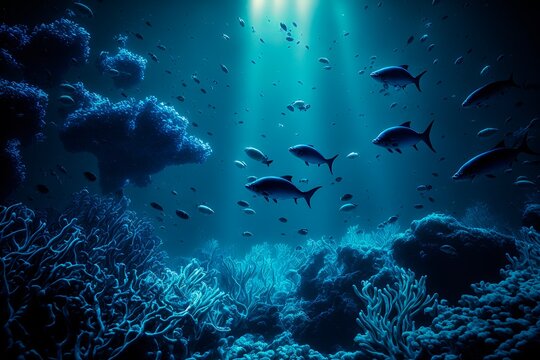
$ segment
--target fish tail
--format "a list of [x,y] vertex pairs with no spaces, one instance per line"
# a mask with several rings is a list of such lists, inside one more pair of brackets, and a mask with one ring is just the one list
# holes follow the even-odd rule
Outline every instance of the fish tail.
[[310,205],[311,198],[317,190],[321,188],[321,186],[318,186],[308,191],[302,193],[304,198],[305,198],[307,204],[310,209],[311,207],[311,203]]
[[327,159],[326,158],[326,162],[328,165],[329,169],[332,175],[333,173],[333,172],[332,168],[334,160],[338,157],[339,154],[338,154],[331,158]]
[[428,71],[426,70],[425,70],[419,74],[419,75],[414,78],[414,82],[418,90],[421,92],[420,84],[420,80],[423,75]]
[[270,164],[274,161],[272,160],[267,160],[269,159],[263,161],[263,163],[267,165],[269,168]]
[[433,152],[436,152],[431,142],[430,135],[434,120],[432,120],[424,132],[420,134],[421,136],[421,138],[426,144]]

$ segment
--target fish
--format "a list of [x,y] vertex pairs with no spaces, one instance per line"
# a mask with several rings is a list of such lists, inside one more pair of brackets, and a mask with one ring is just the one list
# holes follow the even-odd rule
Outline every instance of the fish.
[[505,80],[496,81],[486,84],[470,93],[463,102],[461,106],[465,108],[467,107],[474,106],[478,107],[485,106],[487,101],[497,95],[502,95],[508,90],[512,88],[519,88],[519,85],[515,82],[513,78],[513,74],[511,74],[509,78]]
[[485,66],[481,69],[480,74],[482,76],[486,74],[490,69],[490,65],[487,65]]
[[151,59],[152,60],[155,62],[159,62],[159,61],[158,57],[154,54],[150,52],[148,52],[148,55]]
[[321,63],[325,64],[329,64],[330,62],[328,58],[324,57],[319,57],[318,60]]
[[35,187],[38,192],[42,194],[46,194],[50,192],[49,188],[46,185],[42,184],[37,184]]
[[247,237],[252,237],[253,235],[254,234],[249,231],[244,231],[242,234],[242,236]]
[[282,223],[286,223],[288,220],[288,219],[284,217],[281,217],[277,219]]
[[484,137],[489,137],[493,135],[499,131],[499,129],[497,128],[489,128],[489,127],[481,130],[477,133],[477,137],[486,138]]
[[413,207],[416,209],[422,209],[424,206],[425,205],[419,204],[415,204]]
[[58,100],[61,104],[66,105],[74,105],[75,103],[74,99],[70,96],[68,95],[63,95],[59,96]]
[[307,235],[308,233],[308,229],[304,228],[301,229],[300,228],[297,232],[299,233],[297,234],[303,235]]
[[417,186],[416,190],[420,192],[428,191],[432,189],[432,185],[428,185],[430,184],[426,185],[421,185]]
[[176,196],[177,195],[178,195],[177,191],[175,190],[171,190],[171,194]]
[[190,217],[190,216],[187,212],[183,210],[178,209],[176,210],[175,211],[176,215],[180,218],[184,220],[188,220]]
[[177,96],[176,95],[176,99],[181,102],[184,102],[185,101],[185,97],[181,95]]
[[281,176],[283,177],[271,176],[262,177],[252,182],[245,184],[245,187],[249,190],[264,197],[268,202],[271,198],[275,203],[279,199],[294,199],[295,203],[297,203],[298,198],[304,198],[309,208],[311,208],[311,199],[315,192],[322,187],[318,186],[308,191],[303,192],[296,187],[292,182],[292,176]]
[[193,74],[191,77],[195,83],[200,84],[200,79],[196,76],[198,75]]
[[198,208],[198,211],[206,215],[211,215],[215,213],[213,209],[206,205],[200,204],[202,205],[198,205],[197,210]]
[[245,27],[245,21],[240,17],[238,17],[238,20],[241,27]]
[[152,25],[150,21],[145,21],[145,24],[150,27],[152,27]]
[[455,59],[454,63],[455,65],[459,65],[463,63],[464,61],[464,60],[463,56],[459,56],[459,57]]
[[503,141],[499,142],[496,146],[489,150],[479,154],[467,161],[460,167],[452,177],[455,180],[472,180],[476,177],[482,175],[489,175],[498,170],[511,168],[513,163],[519,154],[524,153],[532,155],[538,155],[538,153],[532,151],[527,144],[527,136],[525,136],[519,146],[513,148],[506,147]]
[[243,211],[245,214],[250,215],[255,215],[256,213],[256,211],[254,209],[250,208],[244,208]]
[[75,12],[79,14],[80,16],[92,18],[94,15],[92,9],[88,6],[82,3],[78,2],[74,2],[73,5],[75,8]]
[[268,156],[258,149],[253,147],[245,147],[244,152],[252,159],[267,165],[268,167],[273,161],[274,160],[269,160]]
[[428,35],[426,34],[425,34],[421,36],[419,40],[419,41],[423,43],[424,42],[428,39]]
[[395,223],[398,219],[399,217],[396,215],[392,215],[394,216],[390,216],[386,221],[387,224],[391,224]]
[[285,24],[282,22],[280,22],[280,28],[285,31],[287,31],[287,27],[286,24]]
[[349,212],[355,209],[358,205],[356,204],[350,203],[346,203],[339,208],[339,212]]
[[139,33],[134,33],[134,35],[137,39],[142,40],[144,39],[143,35]]
[[92,182],[93,182],[97,180],[97,176],[93,173],[89,171],[84,171],[86,172],[83,172],[84,177],[88,180]]
[[62,83],[58,86],[64,91],[66,91],[70,93],[74,93],[76,92],[76,88],[72,85],[69,83]]
[[430,44],[427,49],[429,53],[435,46],[435,44]]
[[353,152],[349,153],[347,156],[346,154],[346,158],[351,159],[357,158],[359,155],[360,154],[356,152]]
[[245,208],[249,207],[249,203],[248,202],[243,200],[239,200],[238,202],[237,200],[237,204],[242,207]]
[[246,178],[247,182],[252,182],[258,179],[256,178],[258,177],[251,175],[253,176],[249,176]]
[[436,152],[432,145],[430,138],[431,129],[434,122],[433,119],[424,132],[420,133],[410,128],[410,120],[398,126],[389,128],[380,133],[372,142],[373,144],[384,147],[391,153],[395,150],[396,152],[401,153],[401,148],[405,146],[411,146],[417,150],[418,150],[416,144],[420,141],[424,141],[429,148],[434,152]]
[[229,73],[229,71],[227,67],[223,64],[220,64],[221,70],[225,73]]
[[340,182],[344,179],[340,176],[339,176],[335,178],[335,181],[339,183]]
[[414,41],[414,37],[412,34],[407,40],[407,45],[409,45]]
[[293,112],[295,108],[301,111],[307,111],[311,106],[310,104],[306,104],[304,100],[299,99],[294,101],[289,105],[286,108]]
[[326,158],[317,150],[311,145],[300,144],[291,147],[288,149],[290,153],[304,161],[308,167],[310,163],[319,165],[323,164],[327,164],[329,168],[331,174],[333,174],[332,166],[339,153],[330,158]]
[[537,186],[536,183],[530,180],[526,179],[522,179],[520,180],[516,180],[513,184],[521,188],[533,188]]
[[237,167],[242,169],[247,167],[247,165],[244,161],[236,160],[235,159],[234,163]]
[[408,84],[413,84],[417,87],[418,91],[421,91],[420,84],[420,80],[427,70],[422,71],[420,74],[414,77],[409,73],[408,69],[408,65],[403,65],[399,66],[391,66],[382,68],[375,71],[370,74],[371,77],[377,81],[382,82],[385,88],[386,88],[390,85],[404,89]]
[[452,256],[456,256],[457,255],[457,251],[453,246],[446,244],[440,246],[439,250],[442,252]]
[[229,40],[230,38],[230,36],[224,33],[223,32],[222,37],[224,40]]
[[348,194],[345,194],[340,197],[341,202],[342,201],[348,201],[352,199],[354,195],[346,193]]
[[155,202],[151,202],[150,205],[153,208],[159,211],[163,211],[164,209],[159,203]]

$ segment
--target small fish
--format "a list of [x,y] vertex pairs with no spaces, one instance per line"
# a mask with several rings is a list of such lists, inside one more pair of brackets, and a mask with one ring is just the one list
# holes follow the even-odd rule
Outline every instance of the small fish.
[[173,190],[171,190],[171,194],[176,196],[177,195],[178,195],[177,191]]
[[142,34],[138,33],[134,33],[134,35],[137,39],[142,40],[144,40],[144,38]]
[[61,83],[59,86],[62,90],[70,93],[74,93],[76,92],[76,88],[72,85],[68,83]]
[[339,208],[339,212],[349,212],[354,210],[358,205],[353,203],[346,203]]
[[422,209],[424,206],[425,205],[419,204],[415,204],[413,207],[416,209]]
[[416,190],[420,192],[423,192],[428,191],[432,189],[432,185],[428,185],[430,184],[426,185],[421,185],[417,186]]
[[50,192],[48,187],[45,185],[41,184],[37,184],[35,187],[38,192],[42,194],[46,194]]
[[480,75],[483,76],[490,70],[490,65],[487,65],[483,67],[480,72]]
[[67,95],[61,95],[58,99],[59,102],[64,105],[68,105],[70,106],[75,104],[75,103],[74,99],[71,96]]
[[391,153],[395,150],[396,152],[401,153],[401,148],[407,146],[411,146],[418,150],[416,144],[420,141],[424,141],[429,148],[434,152],[436,152],[432,145],[430,138],[431,129],[434,121],[431,121],[425,131],[421,133],[419,133],[410,128],[410,120],[400,125],[389,128],[380,133],[372,142],[373,144],[384,147]]
[[75,8],[75,12],[79,14],[80,16],[92,18],[94,15],[92,9],[88,6],[82,3],[78,2],[74,2],[73,5]]
[[513,79],[513,75],[510,75],[509,79],[492,82],[485,85],[475,90],[470,94],[467,97],[462,103],[462,107],[466,107],[475,106],[479,107],[483,105],[490,99],[497,95],[502,95],[508,90],[512,88],[520,88]]
[[348,194],[345,194],[340,197],[341,202],[342,201],[348,201],[352,199],[354,195],[346,193]]
[[159,61],[158,57],[154,54],[150,52],[148,52],[149,57],[150,55],[151,60],[153,60],[155,62],[159,62]]
[[519,154],[524,153],[532,155],[538,155],[530,149],[527,144],[527,137],[525,137],[520,145],[514,148],[505,147],[504,140],[499,143],[493,148],[474,157],[469,160],[459,168],[452,178],[455,180],[462,180],[471,179],[471,180],[480,175],[493,174],[496,170],[503,169],[509,169]]
[[412,34],[407,40],[407,45],[409,45],[414,41],[414,37]]
[[400,66],[391,66],[382,68],[371,73],[370,76],[377,81],[382,82],[386,89],[389,85],[404,89],[408,84],[413,84],[417,87],[418,91],[421,91],[420,84],[420,79],[428,71],[425,70],[415,77],[410,74],[408,70],[408,65],[402,65]]
[[344,179],[340,176],[339,176],[335,178],[335,181],[339,183],[340,182]]
[[176,95],[176,99],[181,102],[184,102],[185,101],[185,97],[181,95],[177,96]]
[[289,105],[287,107],[290,111],[294,111],[295,108],[301,111],[307,111],[311,106],[310,104],[306,104],[304,100],[299,99],[294,101]]
[[88,180],[92,182],[93,182],[97,180],[97,176],[93,173],[89,171],[84,171],[86,172],[83,172],[84,177]]
[[178,209],[174,211],[179,218],[186,220],[188,220],[190,218],[190,214],[183,210]]
[[481,130],[477,133],[477,137],[484,138],[489,137],[497,133],[500,130],[497,128],[489,128],[489,127]]
[[245,187],[249,190],[264,197],[268,202],[270,198],[276,203],[278,199],[294,199],[296,204],[298,198],[304,198],[309,208],[311,208],[311,198],[316,191],[322,187],[318,186],[308,191],[304,192],[298,189],[292,182],[292,177],[288,176],[279,177],[273,176],[268,176],[266,177],[262,177],[253,182],[246,184]]
[[428,36],[429,35],[425,34],[421,36],[419,40],[421,43],[425,42],[428,38]]
[[286,39],[289,43],[290,42],[294,41],[294,38],[291,36],[287,36]]
[[392,216],[390,216],[386,221],[387,224],[391,224],[395,223],[398,219],[399,217],[396,215]]
[[281,217],[277,219],[282,223],[286,223],[288,220],[288,219],[284,217]]
[[242,234],[242,236],[247,237],[252,237],[253,235],[254,234],[249,231],[244,231]]
[[457,256],[457,251],[453,246],[446,244],[440,246],[439,250],[442,252],[452,256]]
[[150,205],[153,209],[160,211],[163,211],[164,210],[162,206],[159,203],[155,202],[151,202]]
[[250,208],[244,208],[243,211],[246,215],[255,215],[256,213],[256,211],[254,209]]
[[200,80],[197,76],[198,75],[193,74],[191,77],[196,84],[200,84],[201,81]]
[[518,187],[523,188],[534,188],[537,186],[536,183],[530,180],[526,179],[521,179],[523,180],[516,180],[513,184]]
[[244,208],[248,208],[249,207],[249,203],[248,202],[243,200],[239,200],[238,202],[237,200],[237,204],[242,207]]
[[200,90],[203,94],[207,94],[207,93],[206,89],[202,88]]
[[289,152],[304,161],[308,167],[310,163],[319,165],[323,164],[327,164],[329,168],[331,174],[333,174],[332,166],[334,161],[339,154],[337,154],[330,158],[326,158],[317,150],[311,145],[299,144],[289,148]]
[[245,27],[245,21],[240,17],[238,17],[238,20],[241,27]]
[[249,176],[246,178],[247,182],[252,182],[258,179],[256,178],[258,177],[251,175],[253,176]]
[[296,27],[297,27],[297,23],[296,22],[292,22],[293,26]]
[[329,64],[330,62],[328,58],[324,57],[319,57],[318,60],[321,63],[325,64]]
[[357,158],[359,155],[360,154],[356,152],[353,152],[349,153],[346,157],[346,158],[351,159]]
[[202,205],[198,205],[197,210],[198,208],[198,211],[206,215],[211,215],[215,213],[213,209],[208,206],[201,204]]
[[455,59],[454,64],[457,65],[461,64],[465,61],[464,60],[463,56],[459,56],[459,57]]
[[299,233],[297,234],[303,235],[307,235],[308,233],[308,229],[304,228],[301,229],[300,228],[297,232]]
[[274,160],[269,160],[268,156],[258,149],[253,147],[245,147],[244,152],[252,159],[267,165],[268,167],[273,161]]
[[225,73],[229,73],[229,71],[227,67],[223,64],[220,64],[221,70]]
[[224,33],[223,32],[222,37],[224,40],[229,40],[230,38],[230,36]]
[[244,161],[236,160],[235,159],[234,163],[237,167],[242,169],[247,167],[247,165]]
[[287,27],[286,24],[285,24],[282,22],[280,22],[280,27],[283,31],[287,31]]

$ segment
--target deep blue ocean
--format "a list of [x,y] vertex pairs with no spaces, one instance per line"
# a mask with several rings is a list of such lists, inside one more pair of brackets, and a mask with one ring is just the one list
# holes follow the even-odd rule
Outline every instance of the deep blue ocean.
[[33,0],[0,4],[0,280],[1,358],[24,359],[533,359],[540,351],[540,25],[540,8],[532,1],[357,1],[335,0],[160,1],[86,0],[82,2]]

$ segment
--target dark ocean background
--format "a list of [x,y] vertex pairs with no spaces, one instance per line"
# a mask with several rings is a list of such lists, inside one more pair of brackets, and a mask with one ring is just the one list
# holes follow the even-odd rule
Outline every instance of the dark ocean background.
[[[319,241],[333,248],[329,259],[313,249],[296,271],[303,280],[283,292],[312,303],[319,301],[305,288],[309,270],[322,279],[326,274],[308,267],[333,262],[341,275],[351,269],[346,285],[336,285],[335,295],[348,291],[354,297],[351,285],[368,278],[346,261],[341,249],[363,233],[412,241],[422,236],[406,231],[414,220],[449,222],[428,216],[437,212],[459,220],[473,248],[477,237],[483,246],[462,258],[457,243],[433,241],[444,232],[435,226],[425,238],[437,245],[454,244],[442,255],[457,256],[447,265],[457,267],[485,256],[502,259],[487,277],[473,277],[470,282],[499,281],[498,269],[508,265],[504,253],[519,257],[522,247],[516,245],[522,225],[540,224],[539,190],[536,184],[524,187],[513,184],[520,175],[537,184],[540,180],[537,155],[520,154],[509,171],[501,171],[469,181],[453,181],[452,176],[465,161],[528,127],[528,147],[540,152],[539,127],[540,75],[540,11],[535,1],[314,1],[302,0],[198,1],[166,0],[154,1],[86,1],[94,16],[88,17],[69,1],[9,3],[0,5],[0,21],[9,26],[23,24],[29,27],[67,17],[86,29],[90,35],[88,63],[70,67],[57,81],[40,86],[49,96],[42,139],[21,148],[27,178],[1,201],[5,205],[20,203],[54,221],[72,205],[73,195],[85,187],[94,200],[111,194],[102,194],[97,158],[88,152],[67,152],[58,134],[70,109],[57,100],[63,93],[58,84],[82,82],[87,90],[117,102],[132,98],[140,101],[152,95],[189,120],[187,132],[212,146],[212,154],[203,163],[168,166],[151,176],[151,183],[143,187],[127,184],[121,193],[131,201],[127,208],[153,225],[153,234],[161,239],[168,265],[174,270],[204,253],[217,245],[223,257],[231,255],[239,260],[256,245],[288,244],[283,254],[309,248]],[[500,355],[498,346],[483,353],[466,352],[468,342],[459,349],[438,344],[443,351],[391,352],[385,356],[362,351],[361,345],[320,340],[322,333],[296,330],[299,322],[263,336],[268,344],[282,330],[291,330],[297,346],[307,343],[322,354],[350,351],[335,358],[425,358],[446,353],[447,358],[480,358],[484,356],[524,358],[538,350],[540,336],[537,312],[529,322],[530,335],[522,352]],[[119,88],[96,65],[102,50],[114,54],[119,46],[114,36],[127,35],[126,49],[147,59],[144,80],[129,88]],[[293,175],[293,182],[302,192],[321,185],[308,207],[303,199],[269,201],[246,190],[247,176],[271,176]],[[431,138],[436,154],[420,141],[417,151],[407,146],[400,155],[371,143],[382,130],[411,120],[411,128],[422,133],[433,119]],[[414,260],[393,249],[398,265],[415,271],[417,278],[426,273],[429,290],[457,306],[459,295],[469,290],[452,284],[453,267],[430,289],[430,264],[414,267]],[[386,89],[369,74],[382,67],[407,64],[413,77],[427,69],[420,82],[421,93],[412,84],[403,89]],[[463,108],[461,104],[472,91],[490,82],[512,77],[519,86],[489,100],[488,106]],[[327,166],[307,165],[287,151],[295,144],[312,144],[327,158],[339,154],[330,173]],[[320,321],[320,327],[357,327],[358,305],[347,305],[351,324],[313,317],[338,304],[330,300],[311,312],[309,323]],[[197,339],[196,349],[209,358],[243,358],[237,354],[217,353],[218,341],[210,336]],[[216,338],[262,333],[257,328],[267,320],[251,321]],[[249,158],[243,150],[254,146],[274,161],[268,166]],[[311,106],[305,111],[291,111],[286,106],[300,99]],[[384,256],[365,253],[354,256],[376,259],[378,271],[395,265],[380,265]],[[531,308],[538,307],[538,281],[530,286]],[[325,293],[324,286],[340,281],[330,277],[309,291]],[[523,222],[524,209],[537,206],[533,222]],[[477,137],[478,131],[490,127],[499,129],[492,137]],[[256,213],[249,216],[236,202],[245,200]],[[216,212],[209,216],[196,209],[201,203]],[[275,299],[265,301],[284,313],[283,303]],[[540,235],[531,229],[528,237],[538,247]],[[357,205],[350,213],[338,209],[347,202]],[[530,274],[538,274],[537,264],[530,254]],[[497,254],[492,254],[486,239],[495,239]],[[266,355],[270,358],[303,358],[298,355]],[[95,173],[97,181],[88,181],[83,172]],[[178,217],[177,210],[188,212],[189,220]],[[235,160],[246,161],[246,168],[236,167]],[[42,358],[57,358],[53,353],[41,352]],[[429,191],[418,191],[419,185],[432,185]],[[46,185],[48,193],[39,192],[36,185]],[[344,193],[354,196],[348,201],[339,200]],[[396,223],[384,225],[392,215],[397,217]],[[377,280],[379,288],[394,282]],[[447,287],[454,289],[443,295],[438,289]],[[359,154],[357,158],[346,158],[351,151]],[[209,275],[212,261],[203,266]],[[449,233],[459,228],[447,223]],[[328,58],[329,64],[320,63],[320,57]],[[27,353],[22,358],[39,358]],[[163,210],[150,206],[156,202]],[[8,263],[7,249],[3,265]]]

